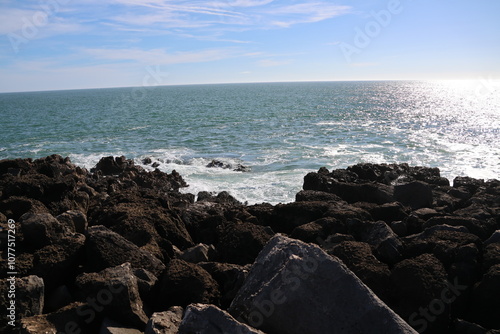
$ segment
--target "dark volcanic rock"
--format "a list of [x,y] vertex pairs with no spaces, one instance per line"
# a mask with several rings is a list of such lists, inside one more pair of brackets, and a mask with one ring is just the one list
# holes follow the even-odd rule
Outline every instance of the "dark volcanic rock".
[[216,281],[220,287],[221,297],[221,306],[225,308],[229,307],[230,304],[243,284],[248,274],[249,266],[242,266],[234,264],[214,262],[206,262],[204,263],[199,263],[200,267],[206,270]]
[[280,204],[276,205],[272,214],[272,218],[270,219],[269,224],[275,232],[291,233],[296,227],[316,220],[323,217],[330,207],[331,204],[324,202],[294,202],[296,203]]
[[419,181],[415,181],[407,184],[397,185],[394,188],[394,196],[395,200],[399,201],[404,205],[410,206],[414,210],[422,208],[431,208],[433,203],[433,197],[432,188],[428,184]]
[[110,230],[103,226],[93,226],[88,229],[88,233],[86,245],[86,252],[87,264],[86,266],[89,271],[99,271],[107,268],[116,266],[126,262],[130,262],[133,268],[143,268],[158,276],[165,268],[164,264],[150,253],[141,249],[118,234]]
[[23,318],[21,321],[21,325],[20,334],[26,334],[55,333],[98,333],[100,321],[98,316],[90,305],[83,303],[75,302],[52,313]]
[[389,292],[391,287],[389,281],[391,273],[388,266],[377,259],[372,253],[372,251],[369,245],[363,242],[351,241],[344,241],[330,248],[327,248],[327,253],[338,257],[351,270],[371,289],[386,303],[389,299]]
[[[391,292],[393,296],[391,305],[396,312],[419,332],[440,333],[446,332],[448,327],[448,320],[450,312],[450,303],[440,299],[443,295],[451,300],[451,296],[448,295],[449,283],[448,285],[446,272],[440,261],[430,254],[424,254],[415,258],[403,260],[393,268],[391,278]],[[447,293],[445,296],[443,290]]]
[[182,307],[178,306],[173,306],[166,311],[154,313],[151,317],[146,327],[145,334],[178,334],[179,327],[181,323],[184,311]]
[[205,333],[216,334],[236,333],[240,334],[266,334],[261,331],[254,329],[247,325],[239,322],[233,318],[230,314],[213,305],[191,304],[186,309],[184,318],[179,328],[179,334]]
[[84,257],[84,252],[85,236],[81,234],[75,233],[59,240],[54,244],[46,246],[34,252],[32,273],[44,279],[46,288],[50,290],[64,284],[69,280],[76,275],[79,264],[81,264]]
[[43,214],[27,213],[20,218],[21,227],[25,242],[29,248],[39,249],[40,248],[51,244],[55,242],[60,238],[61,238],[67,233],[69,233],[69,229],[66,228],[60,223],[50,213]]
[[319,247],[281,236],[275,236],[265,247],[254,264],[245,283],[231,305],[229,311],[238,320],[244,320],[252,326],[269,333],[283,334],[306,333],[311,334],[337,332],[335,333],[373,332],[416,333],[410,327],[384,304],[350,271],[343,265],[341,261],[326,254]]
[[226,262],[244,265],[244,264],[253,263],[258,254],[274,233],[271,229],[261,226],[248,223],[226,223],[219,228],[219,241],[216,248],[218,253],[219,258],[222,262]]
[[498,316],[500,313],[500,265],[498,264],[491,267],[478,284],[474,288],[472,294],[472,301],[470,307],[471,312],[470,317],[472,321],[487,328],[500,329],[500,319]]
[[125,263],[119,266],[106,269],[98,273],[86,273],[77,277],[75,283],[79,288],[82,296],[82,300],[88,300],[90,298],[99,304],[99,308],[103,314],[125,325],[137,326],[139,328],[144,328],[148,319],[142,308],[143,304],[139,294],[138,282],[136,277],[133,273],[130,263]]
[[[406,164],[360,164],[330,171],[325,168],[305,176],[303,190],[296,194],[296,202],[277,205],[263,203],[249,206],[238,201],[228,193],[199,192],[196,204],[194,195],[180,192],[187,184],[177,172],[148,171],[123,157],[104,157],[91,172],[72,164],[68,158],[54,155],[40,159],[0,160],[0,243],[8,242],[7,219],[16,220],[16,270],[20,278],[16,297],[24,333],[142,333],[148,314],[193,303],[214,303],[223,309],[238,310],[235,328],[241,328],[240,321],[263,325],[268,334],[351,332],[409,332],[408,327],[363,285],[362,281],[416,329],[430,333],[449,333],[486,332],[488,328],[498,328],[498,267],[500,263],[500,181],[457,177],[452,188],[437,168],[413,167]],[[163,317],[155,313],[147,330],[157,333],[159,322],[166,321],[162,329],[175,333],[181,321],[182,308]],[[207,326],[226,324],[224,311],[203,305],[191,313],[201,322],[186,324],[198,327],[208,318],[202,309],[210,309]],[[277,248],[267,247],[276,231],[307,242],[319,244],[321,248],[342,260],[361,280],[334,259],[326,255],[316,247],[291,239],[280,239]],[[104,291],[115,284],[132,289],[112,302]],[[24,278],[36,276],[43,280],[43,298],[38,285],[24,284]],[[248,172],[245,166],[228,166],[224,161],[213,161],[212,166]],[[125,262],[130,262],[130,270],[120,271]],[[10,256],[6,250],[0,250],[3,260]],[[3,288],[8,274],[1,272]],[[102,272],[116,271],[113,277]],[[256,258],[251,274],[247,271]],[[42,301],[46,314],[40,314]],[[389,327],[379,324],[389,320]],[[152,159],[143,162],[151,167]],[[86,302],[72,304],[76,299]]]
[[168,265],[162,276],[160,284],[160,298],[159,303],[163,306],[171,306],[176,305],[185,307],[191,303],[211,303],[218,302],[220,295],[219,288],[217,283],[206,270],[195,264],[193,264],[177,259],[173,259]]

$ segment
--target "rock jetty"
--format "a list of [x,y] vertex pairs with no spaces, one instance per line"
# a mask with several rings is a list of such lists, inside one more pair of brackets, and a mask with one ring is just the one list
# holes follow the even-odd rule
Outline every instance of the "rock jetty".
[[[226,192],[215,195],[205,192],[196,196],[178,191],[188,185],[177,172],[147,171],[124,157],[103,157],[91,171],[74,165],[68,158],[54,155],[39,159],[0,160],[0,232],[2,262],[1,281],[3,315],[0,321],[0,332],[31,334],[47,333],[180,334],[232,334],[245,333],[276,334],[381,333],[500,333],[500,181],[457,177],[452,182],[440,176],[440,169],[397,164],[360,164],[332,171],[322,168],[305,176],[303,187],[293,203],[245,205]],[[227,168],[214,162],[213,167]]]

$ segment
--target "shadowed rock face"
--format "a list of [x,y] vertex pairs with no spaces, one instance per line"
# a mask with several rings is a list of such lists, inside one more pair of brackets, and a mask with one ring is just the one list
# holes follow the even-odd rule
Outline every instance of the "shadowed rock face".
[[319,247],[277,235],[265,247],[256,260],[245,283],[231,305],[229,311],[237,319],[243,319],[250,324],[267,332],[281,334],[306,333],[367,333],[374,332],[417,333],[391,310],[338,259],[327,255]]
[[[414,167],[403,164],[361,164],[331,171],[324,168],[305,176],[303,186],[294,203],[245,205],[226,192],[218,193],[202,192],[197,196],[178,192],[187,185],[178,173],[149,172],[123,157],[104,157],[91,172],[74,165],[68,159],[55,155],[40,159],[0,160],[0,242],[7,242],[7,219],[15,219],[18,316],[16,322],[22,333],[65,332],[97,333],[102,332],[138,333],[146,329],[155,333],[163,327],[175,334],[182,320],[184,330],[218,334],[222,328],[252,333],[323,333],[348,331],[373,333],[383,318],[397,332],[411,332],[408,325],[423,333],[466,333],[473,330],[484,334],[490,329],[499,329],[500,201],[500,181],[457,177],[452,184],[441,177],[437,168]],[[111,286],[122,286],[125,292],[108,301],[106,291]],[[12,333],[6,318],[0,318],[0,332]],[[0,274],[2,286],[8,288],[3,270]],[[199,324],[206,324],[214,331],[202,331]],[[2,296],[2,306],[10,302]],[[235,318],[224,312],[229,308]],[[2,259],[8,257],[2,248]]]

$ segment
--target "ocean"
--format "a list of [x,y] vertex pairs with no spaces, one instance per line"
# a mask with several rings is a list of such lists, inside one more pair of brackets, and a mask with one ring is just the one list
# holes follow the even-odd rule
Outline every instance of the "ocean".
[[[291,202],[301,187],[305,175],[324,166],[330,169],[342,168],[361,162],[384,163],[404,163],[441,168],[441,175],[450,179],[464,175],[483,179],[500,178],[500,85],[488,85],[478,81],[425,81],[331,82],[227,84],[75,90],[0,94],[0,158],[38,158],[53,154],[68,155],[75,164],[88,168],[93,167],[102,156],[123,155],[142,165],[142,160],[146,157],[159,164],[158,168],[164,172],[178,171],[190,186],[182,191],[196,194],[200,191],[227,191],[242,202],[255,203],[268,202],[272,204]],[[233,168],[211,168],[207,166],[214,159]],[[233,170],[240,164],[251,170],[246,172]]]

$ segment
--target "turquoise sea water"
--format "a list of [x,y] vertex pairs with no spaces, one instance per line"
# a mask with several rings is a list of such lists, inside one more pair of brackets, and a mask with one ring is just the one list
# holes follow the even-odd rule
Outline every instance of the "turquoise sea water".
[[[410,164],[439,167],[443,175],[451,180],[460,174],[480,178],[500,178],[500,86],[482,87],[480,81],[458,82],[340,82],[201,85],[56,91],[0,94],[0,158],[36,158],[55,153],[70,157],[74,163],[90,168],[103,156],[124,155],[139,161],[147,156],[160,163],[159,169],[169,172],[175,168],[191,186],[185,190],[196,194],[199,190],[218,191],[227,190],[241,201],[278,203],[293,201],[295,193],[301,189],[304,175],[321,167],[342,168],[360,162],[406,162]],[[213,158],[233,165],[240,164],[251,167],[251,173],[205,167]]]

